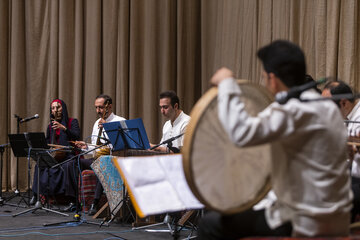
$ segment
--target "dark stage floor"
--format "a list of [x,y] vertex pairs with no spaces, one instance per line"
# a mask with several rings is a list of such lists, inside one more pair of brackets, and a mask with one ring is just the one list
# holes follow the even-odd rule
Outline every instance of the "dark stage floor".
[[[0,239],[59,239],[175,239],[169,232],[151,232],[143,230],[133,230],[130,223],[111,222],[108,226],[100,226],[88,222],[102,223],[102,219],[94,219],[86,214],[81,213],[81,220],[76,222],[51,226],[44,226],[44,224],[73,220],[74,213],[69,213],[69,217],[62,216],[54,213],[39,209],[33,213],[31,212],[14,217],[12,215],[26,210],[30,208],[15,207],[6,204],[9,203],[17,205],[21,198],[16,197],[0,206]],[[194,238],[190,228],[186,228],[180,231],[178,239],[187,239]],[[149,230],[168,230],[167,225],[163,224],[159,226],[149,228]],[[14,193],[2,193],[3,198],[6,199]],[[20,205],[25,206],[24,201]],[[59,210],[55,208],[53,210]]]

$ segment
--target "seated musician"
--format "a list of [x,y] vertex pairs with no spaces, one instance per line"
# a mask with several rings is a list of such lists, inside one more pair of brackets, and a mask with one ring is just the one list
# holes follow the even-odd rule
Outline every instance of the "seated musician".
[[[249,236],[344,236],[348,235],[352,202],[352,194],[350,188],[350,180],[346,160],[346,147],[347,133],[340,112],[332,101],[316,101],[302,102],[298,99],[290,99],[284,105],[274,102],[256,116],[251,116],[247,113],[241,100],[242,91],[234,79],[232,71],[226,68],[222,68],[212,77],[211,82],[218,86],[218,116],[221,123],[231,140],[238,146],[247,146],[256,145],[268,142],[277,142],[282,148],[282,157],[272,159],[272,186],[277,198],[271,205],[264,210],[257,211],[250,209],[243,212],[230,215],[224,215],[214,212],[207,213],[200,222],[198,234],[200,239],[236,239]],[[274,94],[303,84],[306,70],[305,57],[301,49],[296,45],[287,41],[278,40],[260,49],[257,54],[262,62],[264,70],[262,76],[269,91]],[[301,93],[300,98],[305,99],[317,99],[321,96],[313,88]]]
[[[159,96],[159,104],[162,115],[169,121],[166,121],[163,127],[162,133],[163,133],[160,143],[171,138],[178,136],[185,133],[186,128],[190,120],[190,116],[184,113],[180,108],[180,103],[179,99],[177,95],[174,91],[164,91]],[[181,147],[183,146],[183,141],[184,135],[171,142],[171,146],[167,145],[162,145],[154,149],[157,151],[166,152],[179,152]],[[150,144],[152,148],[156,144]]]
[[[359,135],[360,131],[360,101],[357,99],[343,99],[335,101],[338,106],[342,114],[343,118],[350,122],[345,122],[348,130],[348,136],[350,137]],[[356,219],[356,215],[360,214],[360,154],[358,153],[353,154],[353,150],[354,149],[350,148],[350,155],[352,155],[351,172],[351,187],[354,194],[353,205],[351,220],[353,223]],[[330,78],[326,85],[324,87],[322,94],[325,97],[330,97],[335,94],[353,94],[352,88],[344,82],[340,80]]]
[[[50,109],[50,123],[47,128],[46,139],[48,144],[53,144],[63,146],[71,146],[70,141],[75,141],[80,139],[80,130],[78,120],[73,118],[69,118],[67,108],[65,102],[59,99],[56,99],[51,102]],[[64,171],[59,167],[57,168],[44,168],[40,169],[40,194],[55,196],[54,195],[64,194],[71,197],[71,193],[69,196],[68,177]],[[30,202],[31,206],[35,204],[37,200],[37,166],[35,169],[33,184],[32,188],[33,192],[33,196]],[[73,156],[74,152],[69,152],[55,151],[54,154],[56,160],[60,162]],[[66,169],[66,166],[62,167]]]
[[[92,132],[91,141],[92,146],[85,143],[81,141],[76,143],[76,146],[82,149],[89,149],[94,148],[95,145],[99,145],[105,143],[105,140],[100,138],[108,138],[103,128],[102,124],[108,122],[114,122],[118,121],[127,120],[125,118],[118,116],[113,113],[112,106],[112,100],[110,96],[104,94],[98,95],[95,100],[95,106],[96,112],[99,118],[94,124]],[[94,200],[89,210],[88,215],[93,215],[96,213],[98,204],[101,196],[103,192],[103,188],[99,180],[97,178]],[[85,159],[81,160],[81,169],[83,170],[87,169],[91,169],[90,164],[94,161],[94,157],[89,159]],[[75,184],[74,190],[76,186]]]

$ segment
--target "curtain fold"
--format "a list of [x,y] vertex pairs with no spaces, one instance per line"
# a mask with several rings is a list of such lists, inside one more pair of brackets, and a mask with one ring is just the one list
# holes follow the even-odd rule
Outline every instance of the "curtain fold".
[[[257,49],[277,39],[287,39],[300,45],[304,50],[307,59],[308,73],[316,79],[327,76],[337,76],[359,91],[360,62],[359,31],[359,3],[355,0],[312,1],[300,0],[88,0],[1,0],[0,8],[0,144],[8,142],[7,134],[18,132],[15,114],[24,118],[38,113],[41,118],[20,125],[19,132],[44,131],[49,121],[49,103],[54,98],[61,98],[67,103],[70,116],[79,119],[83,140],[89,136],[96,117],[94,106],[95,97],[103,92],[113,97],[114,113],[129,119],[142,117],[151,143],[159,142],[164,121],[158,107],[160,91],[171,90],[178,92],[183,110],[188,114],[196,102],[210,86],[208,82],[215,70],[225,65],[232,69],[236,77],[260,83],[261,65],[256,56]],[[14,189],[16,185],[16,160],[8,148],[4,154],[3,189]],[[19,186],[24,190],[27,185],[27,159],[19,159]]]
[[[8,142],[8,138],[6,133],[10,126],[9,99],[9,95],[8,91],[9,87],[9,83],[8,79],[9,73],[8,69],[9,67],[9,51],[10,45],[9,36],[10,6],[9,1],[0,1],[0,87],[0,134],[0,144],[4,144]],[[2,177],[3,186],[6,190],[9,185],[9,162],[10,151],[8,151],[8,148],[5,148],[3,155],[3,167],[1,177]]]

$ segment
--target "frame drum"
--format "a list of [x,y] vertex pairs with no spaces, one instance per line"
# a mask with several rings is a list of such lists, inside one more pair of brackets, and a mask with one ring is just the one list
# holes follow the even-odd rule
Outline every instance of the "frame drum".
[[[191,120],[187,127],[184,140],[184,145],[182,149],[184,173],[188,183],[193,193],[207,208],[226,214],[231,214],[243,211],[251,207],[259,201],[266,195],[270,188],[270,181],[272,150],[272,146],[270,143],[248,147],[239,147],[234,145],[223,128],[218,118],[217,103],[217,88],[213,87],[202,96],[191,111]],[[252,116],[254,116],[268,106],[273,100],[269,92],[263,87],[256,84],[252,84],[245,80],[237,80],[242,91],[241,100],[244,102],[246,111]]]

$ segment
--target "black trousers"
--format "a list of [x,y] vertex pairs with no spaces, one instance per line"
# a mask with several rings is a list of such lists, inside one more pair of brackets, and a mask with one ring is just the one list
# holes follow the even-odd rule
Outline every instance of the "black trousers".
[[251,209],[238,214],[230,215],[222,215],[216,212],[209,212],[200,220],[198,232],[198,239],[204,239],[208,240],[215,239],[238,239],[243,237],[256,236],[291,236],[292,230],[292,224],[288,222],[279,227],[275,229],[271,229],[268,225],[265,218],[265,210],[255,211]]

